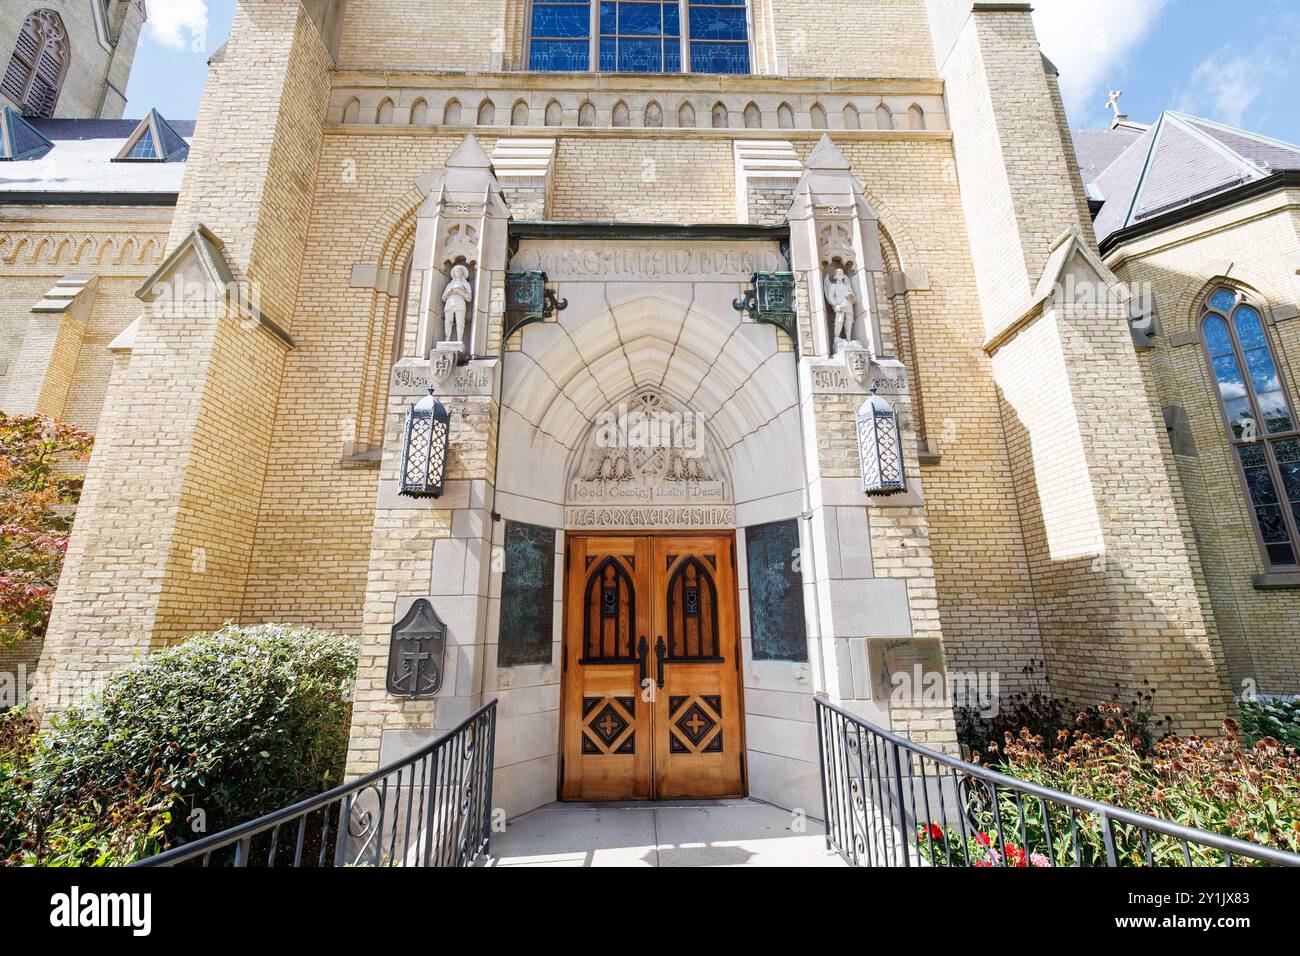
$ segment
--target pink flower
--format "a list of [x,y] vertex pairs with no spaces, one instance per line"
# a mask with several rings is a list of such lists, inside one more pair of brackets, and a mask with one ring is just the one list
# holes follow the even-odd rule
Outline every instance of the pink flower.
[[1032,867],[1045,868],[1051,867],[1051,862],[1043,853],[1032,853],[1029,858]]

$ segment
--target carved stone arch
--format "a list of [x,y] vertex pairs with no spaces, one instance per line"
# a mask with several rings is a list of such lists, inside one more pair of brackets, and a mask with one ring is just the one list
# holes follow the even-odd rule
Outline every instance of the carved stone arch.
[[819,103],[815,103],[810,109],[810,125],[812,129],[824,130],[828,128],[828,120],[825,108]]
[[650,128],[655,128],[664,126],[663,109],[657,101],[652,100],[646,105],[643,115],[643,126]]
[[927,436],[923,391],[914,331],[914,320],[910,294],[904,289],[900,291],[889,287],[889,277],[903,273],[902,262],[897,247],[887,225],[878,220],[882,257],[886,272],[878,277],[877,301],[888,303],[887,312],[892,328],[889,338],[894,344],[895,352],[906,368],[911,385],[910,394],[913,404],[913,419],[918,440],[924,441]]
[[89,237],[85,237],[78,244],[75,251],[73,260],[74,264],[79,264],[86,258],[88,254],[92,254],[95,247],[94,240]]
[[680,128],[695,128],[697,121],[695,109],[689,101],[682,103],[678,110],[677,121]]
[[756,103],[751,102],[746,105],[743,112],[744,118],[745,128],[750,129],[757,129],[762,128],[762,114],[760,109]]
[[597,126],[597,113],[595,105],[589,100],[585,100],[579,108],[578,117],[578,123],[579,127],[589,128]]
[[117,245],[114,238],[110,237],[102,243],[97,250],[93,262],[94,265],[102,265],[111,261],[111,256]]
[[927,129],[925,112],[919,104],[913,103],[908,109],[909,125],[910,130],[923,130]]
[[782,129],[794,129],[796,124],[795,121],[795,115],[791,106],[787,103],[781,103],[777,108],[778,127]]
[[613,127],[622,128],[630,126],[630,111],[625,101],[620,100],[614,104],[611,113],[611,124]]
[[860,113],[855,104],[849,103],[843,107],[844,129],[861,129],[861,118]]
[[544,124],[548,127],[558,127],[563,125],[563,108],[559,101],[555,99],[551,99],[546,106],[544,116]]
[[361,104],[359,98],[353,96],[345,104],[342,111],[342,123],[347,124],[356,124],[360,122],[360,114]]
[[477,112],[477,126],[491,126],[496,124],[496,107],[491,98],[486,98],[480,102]]
[[723,102],[719,101],[714,104],[711,111],[711,123],[713,128],[729,128],[729,116],[727,107]]
[[881,102],[877,107],[875,111],[876,128],[883,130],[892,130],[894,127],[893,112],[887,104]]
[[463,111],[461,103],[456,97],[453,97],[444,104],[442,125],[447,126],[457,126],[462,124],[463,120]]
[[374,122],[378,125],[390,125],[394,123],[395,109],[394,101],[390,98],[384,97],[378,104],[376,108]]
[[151,238],[145,242],[142,251],[141,262],[144,264],[152,264],[158,261],[161,255],[161,244],[159,240]]
[[52,243],[48,237],[43,237],[36,240],[27,259],[27,265],[35,265],[38,261],[43,253]]
[[[1192,332],[1199,336],[1203,303],[1216,287],[1228,287],[1242,294],[1267,317],[1272,314],[1273,303],[1287,301],[1287,294],[1262,276],[1240,268],[1235,265],[1221,273],[1205,278],[1207,271],[1184,282],[1175,298],[1172,315],[1167,314],[1162,308],[1160,315],[1162,331],[1167,334]],[[1278,359],[1289,364],[1289,358],[1282,354]]]
[[521,99],[516,101],[511,110],[510,125],[513,127],[522,127],[530,125],[530,113],[528,104],[525,100]]
[[423,98],[417,98],[412,104],[409,117],[409,125],[416,126],[421,126],[428,125],[429,121],[429,110],[427,101]]

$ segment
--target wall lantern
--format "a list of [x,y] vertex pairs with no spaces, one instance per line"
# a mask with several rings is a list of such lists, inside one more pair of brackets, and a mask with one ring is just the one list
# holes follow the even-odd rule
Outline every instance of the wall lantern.
[[400,464],[401,469],[399,495],[411,497],[439,497],[443,494],[445,474],[449,451],[450,413],[433,395],[432,391],[408,411]]
[[407,612],[391,630],[387,683],[388,694],[409,699],[429,698],[437,694],[442,684],[447,628],[426,598],[416,599]]
[[753,275],[752,284],[746,288],[742,297],[733,302],[733,308],[738,311],[747,312],[754,321],[774,325],[786,332],[793,342],[797,343],[794,274],[789,272],[760,272]]
[[867,495],[885,496],[906,492],[902,438],[896,411],[887,400],[877,395],[873,389],[870,397],[857,412],[857,436],[864,490]]

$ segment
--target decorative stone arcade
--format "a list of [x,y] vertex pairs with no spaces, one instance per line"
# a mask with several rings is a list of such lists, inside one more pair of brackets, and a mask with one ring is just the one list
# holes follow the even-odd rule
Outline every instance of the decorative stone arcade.
[[[739,609],[745,786],[751,796],[817,815],[820,804],[812,694],[823,694],[929,744],[954,745],[951,711],[942,701],[892,700],[891,673],[943,673],[944,659],[907,374],[882,348],[891,339],[876,302],[887,293],[876,218],[842,152],[824,137],[792,192],[788,226],[648,226],[508,221],[512,195],[545,221],[546,169],[519,186],[498,176],[472,134],[422,187],[410,287],[419,290],[418,329],[410,330],[391,382],[349,763],[352,774],[372,769],[459,722],[486,698],[500,698],[495,784],[498,802],[511,816],[555,800],[559,787],[567,540],[597,534],[734,536],[735,592],[717,597]],[[422,598],[446,626],[444,651],[436,696],[401,698],[388,693],[391,632]],[[407,411],[431,390],[452,416],[444,489],[439,499],[400,495]],[[873,393],[899,415],[906,491],[886,497],[866,495],[857,438],[858,412]],[[753,291],[756,279],[784,283],[792,307]],[[506,285],[545,282],[545,307],[517,312],[539,295]]]

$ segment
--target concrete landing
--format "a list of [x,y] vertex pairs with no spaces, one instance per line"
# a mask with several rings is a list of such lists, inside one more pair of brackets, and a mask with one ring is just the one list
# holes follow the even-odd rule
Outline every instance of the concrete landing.
[[845,865],[837,855],[826,851],[822,825],[813,820],[797,821],[791,812],[751,800],[726,800],[653,803],[551,804],[512,820],[505,833],[492,835],[490,866],[557,866],[580,867],[607,866],[780,866],[793,867]]

